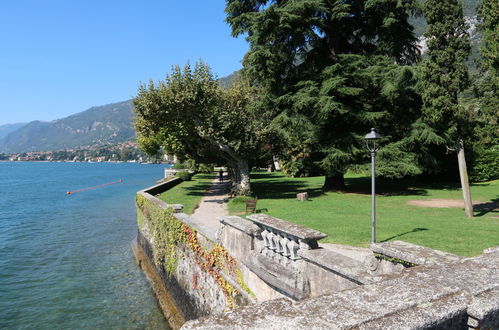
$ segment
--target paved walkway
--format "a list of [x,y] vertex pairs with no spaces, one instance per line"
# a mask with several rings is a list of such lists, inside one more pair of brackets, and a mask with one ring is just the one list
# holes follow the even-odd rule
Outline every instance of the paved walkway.
[[219,226],[218,217],[228,215],[227,205],[228,197],[228,193],[230,186],[230,181],[226,180],[222,183],[219,182],[218,175],[212,182],[212,184],[201,201],[198,207],[191,216],[198,222],[203,223],[205,228],[208,230],[211,237],[215,237]]

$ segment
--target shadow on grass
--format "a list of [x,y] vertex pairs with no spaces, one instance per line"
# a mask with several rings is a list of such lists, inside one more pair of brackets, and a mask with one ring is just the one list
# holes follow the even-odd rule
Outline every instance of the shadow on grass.
[[[287,178],[281,175],[273,173],[252,173],[251,177],[253,180],[252,185],[253,193],[260,198],[267,199],[286,199],[296,197],[297,193],[307,191],[310,198],[312,198],[324,195],[324,191],[319,186],[311,187],[309,181],[298,178]],[[441,183],[437,184],[417,184],[407,181],[383,179],[377,179],[376,186],[376,193],[380,195],[390,196],[411,195],[423,196],[428,194],[426,189],[436,188],[441,189],[459,189],[457,185]],[[367,177],[359,178],[345,178],[346,189],[344,193],[371,194],[371,179]]]
[[198,183],[194,185],[187,187],[181,187],[185,190],[187,195],[194,196],[203,196],[207,194],[207,190],[211,187],[211,182],[206,182],[208,183]]
[[428,231],[430,229],[426,228],[414,228],[413,230],[402,233],[388,238],[380,241],[381,242],[386,242],[402,236],[413,233],[424,231]]
[[290,180],[276,179],[272,179],[268,180],[256,182],[252,185],[253,190],[253,194],[257,196],[261,199],[284,199],[295,198],[297,193],[307,191],[310,197],[316,197],[322,195],[323,191],[319,188],[310,188],[306,181],[301,180],[297,179]]
[[[474,205],[475,214],[473,216],[480,217],[487,215],[499,216],[499,198],[495,198],[497,199],[492,199],[491,202]],[[488,214],[490,213],[495,213],[493,214]]]
[[[407,196],[412,195],[423,196],[428,194],[426,185],[412,184],[409,182],[384,179],[376,179],[376,194],[387,196]],[[346,178],[345,181],[347,188],[346,192],[362,194],[371,194],[371,178],[367,177],[362,177],[360,178]]]

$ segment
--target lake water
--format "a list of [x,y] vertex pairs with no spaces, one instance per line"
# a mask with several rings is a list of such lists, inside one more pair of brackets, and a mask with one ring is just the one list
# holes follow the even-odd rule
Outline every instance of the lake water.
[[[0,329],[155,329],[167,327],[148,281],[136,264],[130,246],[137,230],[134,200],[136,191],[152,185],[163,175],[164,165],[117,163],[68,163],[0,162]],[[124,182],[105,186],[69,195],[65,192],[112,182],[120,179]]]

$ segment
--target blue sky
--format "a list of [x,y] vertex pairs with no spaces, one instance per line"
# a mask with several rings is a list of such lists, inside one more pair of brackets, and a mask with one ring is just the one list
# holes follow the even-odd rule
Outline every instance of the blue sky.
[[225,0],[195,0],[187,1],[157,0],[129,1],[99,0],[32,1],[21,0],[9,1],[0,1],[0,124],[56,119],[85,110],[90,107],[129,99],[134,96],[140,83],[164,78],[172,65],[195,61],[201,59],[209,64],[220,78],[241,68],[241,60],[248,48],[244,38],[236,39],[230,36],[230,28],[224,21]]

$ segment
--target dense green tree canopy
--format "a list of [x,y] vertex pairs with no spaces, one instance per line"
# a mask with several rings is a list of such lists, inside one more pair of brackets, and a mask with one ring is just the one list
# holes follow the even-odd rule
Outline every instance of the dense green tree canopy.
[[428,24],[428,29],[425,35],[428,45],[427,57],[423,60],[422,67],[423,76],[422,97],[424,105],[423,109],[424,121],[429,124],[442,139],[442,141],[452,145],[456,140],[456,135],[462,135],[466,122],[466,115],[458,101],[459,93],[469,85],[468,71],[465,62],[470,52],[470,45],[461,5],[457,0],[425,0],[423,7],[425,17]]
[[321,173],[326,175],[325,188],[341,188],[343,175],[350,165],[364,162],[366,158],[363,137],[371,127],[376,127],[387,139],[391,153],[384,153],[389,161],[385,163],[385,174],[393,177],[420,172],[409,138],[413,123],[418,116],[420,101],[414,87],[416,80],[414,70],[400,65],[412,63],[420,57],[408,17],[418,9],[417,1],[408,0],[348,1],[330,0],[274,1],[228,0],[226,9],[227,17],[234,36],[245,34],[251,46],[244,60],[245,70],[262,89],[263,95],[260,101],[260,111],[264,113],[269,121],[269,135],[274,135],[276,142],[273,146],[284,161],[285,169],[295,175]]
[[483,43],[481,48],[481,52],[483,56],[480,62],[482,71],[481,77],[478,81],[477,88],[477,93],[479,97],[479,118],[482,123],[481,127],[483,131],[479,134],[486,140],[482,141],[488,147],[499,145],[499,125],[498,121],[499,115],[499,2],[494,0],[484,0],[480,8],[479,12],[482,23],[479,27],[483,33]]
[[464,138],[470,129],[470,121],[466,109],[459,102],[460,93],[469,85],[468,69],[465,63],[470,53],[471,47],[461,4],[456,0],[424,0],[423,10],[429,28],[425,34],[428,45],[427,57],[422,62],[422,80],[423,120],[439,139],[438,143],[444,143],[455,149],[458,157],[459,171],[466,215],[470,218],[474,215],[469,187],[467,167],[464,150]]
[[205,63],[198,63],[192,69],[189,64],[182,69],[176,65],[165,80],[156,84],[152,82],[147,86],[140,86],[138,94],[134,100],[136,115],[136,128],[140,147],[152,155],[162,147],[167,153],[190,158],[202,163],[216,163],[226,165],[233,169],[238,190],[245,192],[249,191],[249,167],[248,162],[259,157],[262,144],[257,141],[258,122],[247,108],[255,93],[254,89],[242,79],[237,81],[229,88],[222,88],[211,72],[210,68]]
[[479,9],[479,17],[482,22],[479,27],[483,34],[483,41],[480,49],[482,56],[479,64],[481,69],[480,75],[473,86],[477,97],[476,104],[474,111],[476,141],[473,146],[474,156],[474,167],[472,173],[472,177],[474,181],[487,181],[499,178],[499,68],[499,2],[495,0],[483,0],[482,4]]

